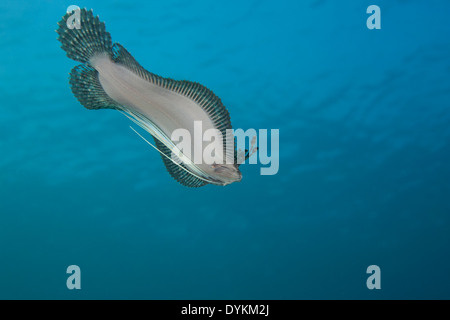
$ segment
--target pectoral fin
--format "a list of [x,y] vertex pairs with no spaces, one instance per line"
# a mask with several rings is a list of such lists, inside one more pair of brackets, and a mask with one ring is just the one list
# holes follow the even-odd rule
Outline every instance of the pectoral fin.
[[155,143],[158,149],[164,154],[161,155],[165,166],[170,175],[176,180],[183,185],[189,187],[200,187],[209,183],[202,180],[189,173],[188,170],[183,163],[176,164],[172,161],[167,158],[171,158],[171,151],[161,142],[158,139],[154,138]]

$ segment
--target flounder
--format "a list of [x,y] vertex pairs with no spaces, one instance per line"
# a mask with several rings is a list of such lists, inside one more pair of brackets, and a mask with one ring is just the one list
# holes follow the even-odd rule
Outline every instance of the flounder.
[[[122,45],[112,42],[110,34],[105,30],[105,24],[95,17],[91,10],[80,9],[80,29],[69,28],[68,21],[72,14],[66,14],[58,24],[58,39],[62,44],[62,49],[66,51],[68,57],[82,63],[71,70],[69,80],[73,94],[86,109],[115,109],[120,111],[152,135],[156,146],[141,137],[160,152],[164,163],[170,175],[183,185],[190,187],[199,187],[208,184],[225,185],[242,180],[242,176],[237,161],[237,153],[234,143],[234,136],[226,133],[232,128],[229,113],[219,98],[209,89],[198,83],[187,81],[178,81],[156,75],[144,69]],[[173,154],[175,143],[171,139],[172,133],[177,129],[182,128],[188,130],[194,136],[194,124],[199,121],[202,125],[202,133],[209,129],[216,129],[220,134],[214,142],[223,159],[223,163],[194,163],[191,156],[180,154],[184,161],[174,161]],[[226,148],[232,144],[233,148]],[[245,158],[249,156],[248,151]]]

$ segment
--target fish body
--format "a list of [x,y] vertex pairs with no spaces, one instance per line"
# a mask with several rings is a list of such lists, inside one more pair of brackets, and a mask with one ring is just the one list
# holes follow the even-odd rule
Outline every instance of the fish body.
[[[242,175],[236,162],[236,150],[234,146],[234,136],[229,132],[232,128],[229,114],[219,98],[210,90],[200,84],[188,81],[178,81],[156,75],[144,69],[123,46],[117,43],[112,44],[111,37],[105,29],[105,25],[89,11],[81,8],[80,17],[80,29],[67,27],[70,14],[63,17],[57,31],[62,47],[70,58],[84,63],[72,69],[70,76],[70,82],[73,93],[82,105],[89,109],[115,109],[122,112],[153,136],[157,150],[162,154],[163,161],[168,171],[177,181],[186,186],[197,187],[208,184],[225,185],[241,180]],[[202,153],[208,145],[214,148],[216,157],[223,160],[217,163],[194,162],[193,154],[178,154],[184,160],[174,159],[172,151],[177,150],[175,142],[170,139],[177,128],[187,130],[193,138],[197,135],[196,123],[201,123],[201,137],[209,130],[214,133],[207,145],[200,140]],[[198,147],[199,139],[190,139],[191,152]]]

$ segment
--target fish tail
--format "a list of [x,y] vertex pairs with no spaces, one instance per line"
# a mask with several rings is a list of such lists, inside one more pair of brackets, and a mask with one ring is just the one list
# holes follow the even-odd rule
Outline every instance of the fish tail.
[[84,63],[88,62],[95,54],[107,54],[113,56],[111,35],[106,31],[104,22],[101,22],[98,17],[94,17],[92,10],[78,9],[73,12],[67,13],[58,23],[59,28],[55,31],[59,34],[58,40],[62,43],[61,48],[66,52],[68,57],[74,60]]

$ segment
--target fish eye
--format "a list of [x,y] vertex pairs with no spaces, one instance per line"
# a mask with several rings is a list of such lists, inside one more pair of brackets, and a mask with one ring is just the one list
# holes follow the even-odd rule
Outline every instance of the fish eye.
[[223,166],[218,165],[214,165],[212,166],[215,172],[218,173],[223,173],[225,171],[225,167]]

